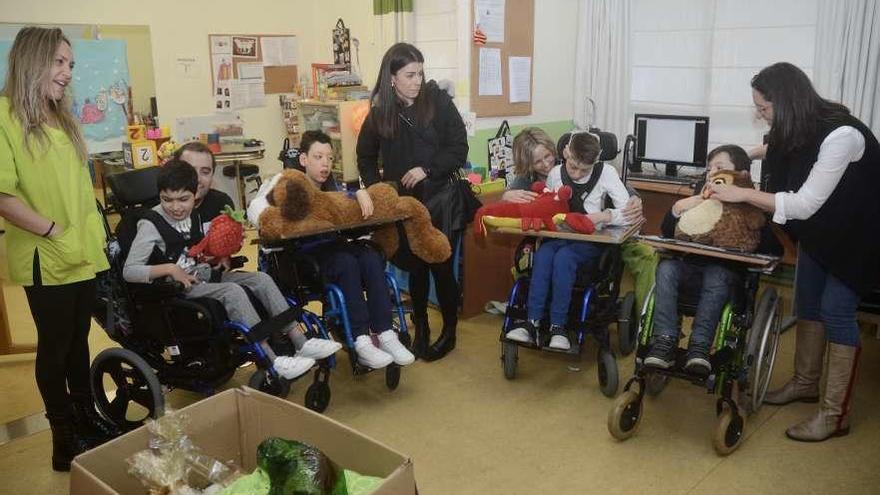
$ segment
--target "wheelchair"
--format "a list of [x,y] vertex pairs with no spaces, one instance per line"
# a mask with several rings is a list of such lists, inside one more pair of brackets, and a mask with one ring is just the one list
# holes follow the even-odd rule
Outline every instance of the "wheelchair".
[[[713,436],[713,445],[718,455],[729,455],[741,445],[747,415],[758,413],[767,390],[775,361],[781,327],[780,300],[775,288],[765,288],[758,296],[760,274],[772,272],[778,258],[766,256],[768,260],[775,260],[761,268],[750,266],[738,267],[742,286],[735,289],[733,297],[723,307],[710,355],[711,372],[706,376],[684,370],[686,350],[679,348],[675,365],[668,369],[660,369],[646,366],[643,362],[649,351],[653,329],[654,287],[646,299],[639,323],[634,375],[629,379],[608,415],[607,426],[611,435],[618,440],[626,440],[637,432],[642,417],[644,395],[657,397],[672,378],[682,379],[705,389],[707,393],[719,395],[715,407],[718,419]],[[679,316],[693,316],[696,311],[696,303],[679,295]]]
[[[247,382],[251,387],[281,397],[289,395],[291,383],[278,374],[259,342],[267,337],[276,352],[282,347],[292,347],[287,336],[280,336],[282,329],[303,315],[296,307],[250,328],[239,322],[229,320],[222,304],[212,298],[181,298],[182,284],[158,281],[148,284],[131,284],[123,280],[124,244],[133,241],[139,210],[157,203],[156,178],[158,166],[110,176],[107,181],[113,192],[114,208],[122,217],[115,233],[111,232],[105,211],[99,206],[109,241],[107,247],[110,269],[98,275],[98,298],[92,315],[109,337],[121,346],[107,349],[98,354],[91,364],[90,379],[96,406],[103,415],[124,429],[137,428],[149,417],[158,418],[164,414],[164,392],[178,388],[209,396],[220,386],[230,380],[238,368],[248,363],[255,363],[258,367]],[[265,316],[265,311],[254,297],[255,308]],[[319,369],[326,369],[327,363],[319,362]]]
[[[314,242],[331,244],[340,240],[335,236],[329,239],[305,238],[264,243],[260,248],[259,268],[275,280],[282,292],[294,302],[302,311],[304,325],[309,331],[332,335],[334,339],[342,343],[349,357],[352,372],[356,377],[375,371],[359,363],[344,294],[340,288],[326,279],[321,272],[318,262],[308,250],[315,249]],[[398,332],[399,341],[410,350],[412,342],[405,319],[405,314],[411,311],[403,307],[399,286],[393,274],[386,270],[385,279],[392,305],[392,329]],[[372,227],[366,226],[334,233],[352,242],[362,244],[381,253],[380,248],[368,240],[359,238],[369,233]],[[401,366],[391,362],[385,369],[385,383],[387,388],[393,391],[398,387],[401,376]],[[308,407],[317,406],[320,400],[329,402],[330,391],[328,386],[306,395]],[[315,384],[325,382],[329,379],[328,370],[321,368],[315,372]],[[312,302],[320,302],[320,312],[312,311],[305,307]],[[335,355],[328,358],[330,369],[336,366]]]
[[600,390],[606,397],[615,397],[619,386],[619,371],[608,328],[613,323],[617,323],[618,349],[625,355],[631,353],[635,345],[637,324],[634,292],[629,292],[618,302],[623,268],[620,245],[608,245],[599,260],[579,266],[573,291],[566,328],[572,347],[568,350],[559,350],[548,347],[550,337],[547,324],[543,323],[529,344],[508,339],[506,335],[517,323],[527,319],[527,304],[531,265],[531,258],[537,247],[536,238],[526,238],[517,249],[515,270],[520,272],[509,295],[500,335],[502,368],[506,379],[515,379],[518,360],[518,349],[522,347],[576,356],[580,356],[587,336],[593,336],[598,343],[597,354],[597,368]]

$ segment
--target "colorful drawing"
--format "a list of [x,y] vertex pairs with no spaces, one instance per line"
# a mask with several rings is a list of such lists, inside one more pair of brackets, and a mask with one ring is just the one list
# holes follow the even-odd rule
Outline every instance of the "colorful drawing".
[[103,111],[101,111],[96,103],[91,103],[89,98],[86,98],[84,103],[80,111],[80,115],[79,119],[82,124],[95,124],[103,121],[105,116]]

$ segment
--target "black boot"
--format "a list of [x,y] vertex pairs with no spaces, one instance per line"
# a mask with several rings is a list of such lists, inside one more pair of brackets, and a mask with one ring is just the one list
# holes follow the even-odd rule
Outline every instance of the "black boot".
[[447,312],[443,311],[443,327],[440,337],[432,344],[428,350],[428,354],[425,360],[430,362],[440,359],[444,357],[455,348],[456,342],[457,312],[451,311]]
[[428,355],[428,351],[430,342],[430,330],[427,315],[418,316],[414,314],[412,317],[412,322],[415,329],[412,351],[416,358],[421,359],[426,359]]
[[72,416],[78,436],[85,441],[87,445],[91,448],[98,446],[123,434],[124,432],[114,424],[103,419],[95,408],[90,396],[84,397],[75,397],[73,400]]
[[49,421],[51,429],[53,446],[52,461],[52,468],[56,471],[69,471],[71,462],[75,456],[85,451],[88,447],[84,441],[78,436],[71,413],[51,414],[47,413],[46,416]]

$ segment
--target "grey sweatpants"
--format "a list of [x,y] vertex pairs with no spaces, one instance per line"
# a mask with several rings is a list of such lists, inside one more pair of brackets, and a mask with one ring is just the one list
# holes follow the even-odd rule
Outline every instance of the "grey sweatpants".
[[193,285],[185,294],[186,298],[208,297],[219,301],[225,308],[229,319],[240,322],[251,328],[260,322],[261,318],[253,306],[242,286],[248,287],[267,310],[271,316],[275,316],[290,308],[287,302],[272,278],[264,272],[233,272],[222,273],[221,282],[217,283],[206,282]]

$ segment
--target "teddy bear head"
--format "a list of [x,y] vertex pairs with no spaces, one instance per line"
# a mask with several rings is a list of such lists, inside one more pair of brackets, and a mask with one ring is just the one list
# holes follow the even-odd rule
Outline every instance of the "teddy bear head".
[[267,196],[267,202],[272,206],[280,207],[282,217],[292,221],[302,220],[308,216],[311,211],[315,198],[319,191],[303,172],[292,169],[288,169],[283,172],[278,182]]

